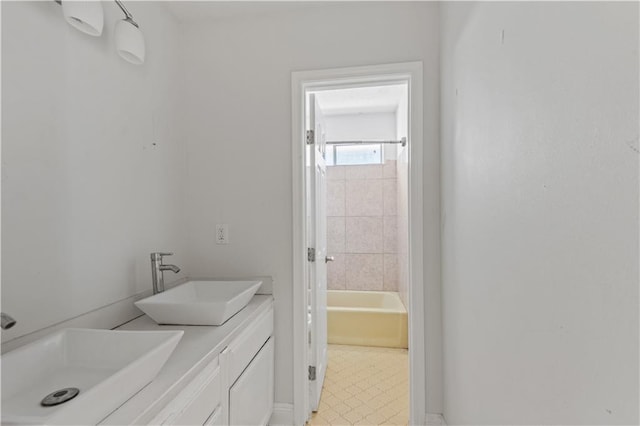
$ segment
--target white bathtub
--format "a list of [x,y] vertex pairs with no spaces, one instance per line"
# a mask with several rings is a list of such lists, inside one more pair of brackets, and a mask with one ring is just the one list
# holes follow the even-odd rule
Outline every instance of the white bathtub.
[[408,348],[408,329],[407,312],[398,294],[393,292],[329,290],[327,300],[328,343],[335,344],[404,348]]

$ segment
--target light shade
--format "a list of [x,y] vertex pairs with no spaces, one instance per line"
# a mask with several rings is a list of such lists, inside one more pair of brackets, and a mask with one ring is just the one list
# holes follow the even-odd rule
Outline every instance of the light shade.
[[94,36],[101,36],[104,22],[102,5],[100,1],[82,1],[66,0],[61,2],[64,16],[68,23],[79,30],[87,34]]
[[142,32],[130,21],[126,19],[116,21],[115,30],[115,36],[116,48],[119,55],[126,60],[134,64],[139,65],[143,63],[145,59],[145,44]]

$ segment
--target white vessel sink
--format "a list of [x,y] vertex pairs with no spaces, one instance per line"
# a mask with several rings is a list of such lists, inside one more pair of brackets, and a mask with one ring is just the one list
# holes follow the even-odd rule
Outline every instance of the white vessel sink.
[[141,300],[134,304],[159,324],[190,325],[221,325],[247,305],[262,283],[262,281],[189,281],[166,291]]
[[[2,355],[0,360],[2,365],[2,425],[34,424],[45,425],[85,425],[96,424],[155,378],[183,335],[184,331],[124,331],[81,329],[64,329]],[[54,393],[58,400],[74,392],[63,393],[64,388],[76,388],[80,391],[74,398],[54,406],[44,406],[40,403],[48,395]]]

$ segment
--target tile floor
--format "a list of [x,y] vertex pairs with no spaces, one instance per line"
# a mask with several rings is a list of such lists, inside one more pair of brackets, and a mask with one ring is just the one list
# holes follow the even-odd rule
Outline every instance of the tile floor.
[[328,354],[328,365],[322,394],[318,412],[313,415],[307,425],[407,425],[409,413],[408,384],[408,350],[401,349],[335,345],[329,345]]

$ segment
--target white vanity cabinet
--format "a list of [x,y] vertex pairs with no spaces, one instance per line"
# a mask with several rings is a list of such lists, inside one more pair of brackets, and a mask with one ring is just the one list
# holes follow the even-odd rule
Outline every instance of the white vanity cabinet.
[[216,410],[220,411],[220,405],[223,390],[221,370],[218,357],[217,357],[207,365],[200,374],[193,379],[179,394],[162,409],[150,423],[154,425],[203,425],[209,417],[213,415]]
[[273,411],[274,391],[274,356],[273,325],[273,308],[271,307],[251,322],[212,360],[203,368],[201,372],[184,387],[175,398],[168,402],[149,424],[162,425],[266,425]]
[[264,345],[255,357],[229,390],[229,425],[267,425],[273,409],[274,357],[274,345],[272,336]]

